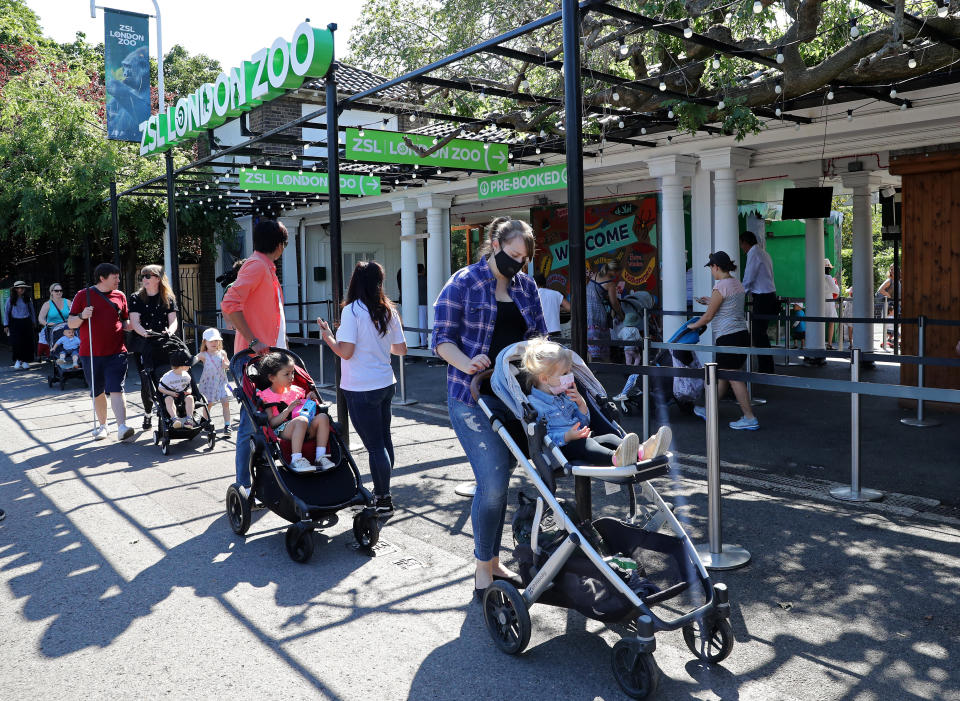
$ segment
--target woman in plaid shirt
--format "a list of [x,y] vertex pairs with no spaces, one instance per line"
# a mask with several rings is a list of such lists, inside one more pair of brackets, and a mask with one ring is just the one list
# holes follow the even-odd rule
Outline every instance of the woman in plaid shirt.
[[534,256],[533,230],[525,222],[502,217],[493,220],[488,228],[488,237],[478,262],[460,269],[446,283],[435,304],[435,319],[431,346],[435,353],[447,362],[448,410],[452,426],[474,471],[477,485],[471,512],[476,557],[475,595],[482,593],[496,578],[520,579],[499,563],[499,552],[506,509],[508,483],[515,461],[506,446],[493,431],[486,417],[471,397],[469,387],[473,375],[490,367],[500,351],[510,344],[547,333],[536,285],[532,278],[520,271]]

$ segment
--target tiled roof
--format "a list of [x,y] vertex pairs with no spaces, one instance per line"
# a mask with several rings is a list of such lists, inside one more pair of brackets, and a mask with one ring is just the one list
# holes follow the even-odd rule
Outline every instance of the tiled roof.
[[[337,85],[338,93],[352,95],[376,87],[389,79],[356,67],[340,62],[336,72]],[[420,98],[407,86],[403,84],[381,91],[369,99],[411,102],[415,102]],[[323,91],[324,87],[324,82],[321,78],[304,84],[305,88]]]

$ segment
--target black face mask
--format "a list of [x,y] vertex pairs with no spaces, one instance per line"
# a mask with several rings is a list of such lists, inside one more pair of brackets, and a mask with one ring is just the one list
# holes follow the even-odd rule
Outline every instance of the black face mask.
[[494,259],[498,270],[507,280],[512,280],[517,273],[523,268],[523,262],[518,262],[502,250],[495,254]]

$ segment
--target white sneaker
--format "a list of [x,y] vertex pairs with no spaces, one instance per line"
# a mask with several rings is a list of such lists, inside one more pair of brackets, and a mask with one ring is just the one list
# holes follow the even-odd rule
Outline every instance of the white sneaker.
[[613,459],[613,464],[618,467],[636,464],[639,450],[639,437],[634,433],[629,433],[623,439],[620,445],[615,452]]
[[650,460],[668,452],[672,439],[672,430],[667,426],[661,426],[657,433],[649,437],[641,446],[642,460]]
[[102,440],[107,438],[109,433],[108,428],[104,425],[100,425],[92,431],[94,440]]
[[326,455],[322,456],[316,461],[317,465],[317,469],[322,472],[330,469],[336,466],[336,463],[332,462]]
[[299,473],[313,471],[316,469],[307,458],[301,456],[292,461],[291,466],[292,470]]
[[134,429],[124,424],[118,425],[118,440],[122,441],[126,441],[132,438],[134,434]]

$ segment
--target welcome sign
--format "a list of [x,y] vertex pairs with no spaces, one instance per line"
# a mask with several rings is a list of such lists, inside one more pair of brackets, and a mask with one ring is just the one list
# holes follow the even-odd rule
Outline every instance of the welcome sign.
[[[634,222],[634,216],[612,222],[607,225],[585,232],[585,239],[586,257],[590,258],[638,242],[633,230]],[[550,250],[553,257],[551,269],[563,268],[569,264],[569,241],[563,241],[550,246]]]
[[[329,193],[329,175],[325,173],[296,173],[278,170],[248,169],[239,173],[239,187],[244,190],[297,192],[304,193]],[[367,196],[381,194],[381,182],[379,177],[345,174],[340,174],[339,180],[341,194]]]
[[221,125],[229,119],[300,86],[308,78],[319,78],[325,76],[333,60],[333,34],[327,29],[315,29],[305,21],[297,27],[290,42],[281,37],[276,39],[270,47],[254,52],[249,61],[243,61],[241,66],[220,73],[214,83],[205,83],[192,94],[181,98],[164,112],[151,116],[140,124],[140,155],[155,155],[168,150],[180,142]]

